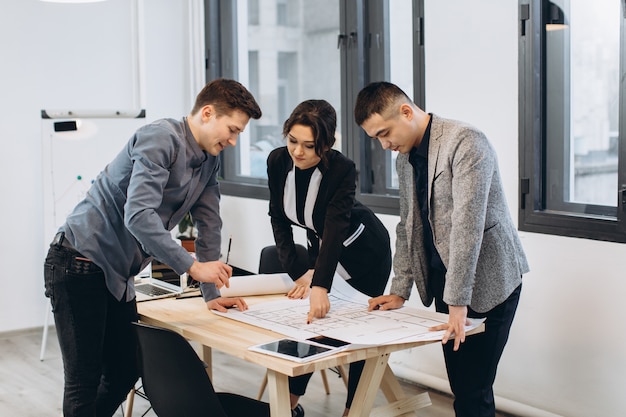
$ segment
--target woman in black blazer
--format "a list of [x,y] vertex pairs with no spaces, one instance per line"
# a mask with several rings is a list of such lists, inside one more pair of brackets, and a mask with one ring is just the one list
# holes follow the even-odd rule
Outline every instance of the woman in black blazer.
[[[310,298],[310,308],[307,321],[325,317],[331,307],[328,296],[335,272],[356,289],[372,298],[383,293],[390,274],[392,260],[389,235],[385,227],[370,209],[355,200],[356,170],[354,162],[332,148],[335,141],[336,111],[326,100],[307,100],[298,105],[284,124],[283,133],[287,140],[287,146],[273,150],[268,157],[267,168],[270,193],[269,213],[280,262],[296,284],[287,295],[292,298]],[[290,379],[291,398],[295,416],[304,415],[298,403],[299,396],[303,395],[311,374]],[[306,228],[309,259],[298,259],[293,238],[292,226]],[[352,363],[350,368],[346,411],[350,407],[363,366],[363,362]]]

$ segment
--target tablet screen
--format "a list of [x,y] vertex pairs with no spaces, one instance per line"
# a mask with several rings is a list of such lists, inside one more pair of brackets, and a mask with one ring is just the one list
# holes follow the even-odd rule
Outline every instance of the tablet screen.
[[259,352],[270,354],[287,359],[303,362],[316,359],[338,351],[338,349],[330,346],[323,346],[316,343],[311,343],[307,341],[298,341],[290,339],[282,339],[271,342],[254,346],[249,349]]

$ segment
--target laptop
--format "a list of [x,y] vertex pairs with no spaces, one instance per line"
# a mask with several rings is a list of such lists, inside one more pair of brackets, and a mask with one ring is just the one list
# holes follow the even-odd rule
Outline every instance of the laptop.
[[179,275],[168,266],[157,261],[153,260],[147,267],[136,276],[134,283],[136,295],[136,301],[139,302],[178,296],[183,293],[187,285],[187,274]]

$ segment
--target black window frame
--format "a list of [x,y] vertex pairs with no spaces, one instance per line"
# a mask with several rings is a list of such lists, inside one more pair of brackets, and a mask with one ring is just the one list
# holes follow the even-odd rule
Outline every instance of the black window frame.
[[620,71],[618,169],[617,207],[601,206],[580,207],[573,203],[565,203],[554,209],[548,210],[546,200],[546,182],[548,178],[546,152],[548,146],[564,146],[565,139],[559,144],[546,144],[546,105],[544,95],[546,90],[545,25],[548,12],[547,0],[519,0],[519,198],[519,229],[523,231],[596,240],[626,243],[626,150],[626,101],[624,72],[626,67],[625,1],[620,1],[621,12],[620,37]]
[[[368,82],[389,79],[389,63],[385,58],[388,54],[389,38],[388,17],[391,0],[340,0],[340,32],[338,36],[338,47],[342,48],[341,59],[341,109],[343,146],[342,152],[356,163],[359,174],[359,186],[357,190],[357,199],[378,213],[399,214],[399,202],[397,190],[386,188],[386,178],[395,167],[371,163],[380,158],[388,158],[389,152],[382,149],[378,143],[367,136],[363,130],[354,122],[353,111],[357,94]],[[205,10],[206,78],[210,80],[221,77],[234,78],[238,72],[236,56],[237,34],[235,2],[228,0],[204,0]],[[227,148],[221,154],[222,162],[220,184],[221,194],[256,199],[270,199],[266,180],[258,178],[240,177],[236,174],[238,161],[235,149]],[[424,0],[412,0],[413,16],[413,53],[414,89],[412,93],[416,104],[425,108],[424,31]],[[377,42],[372,42],[372,38],[378,38]]]

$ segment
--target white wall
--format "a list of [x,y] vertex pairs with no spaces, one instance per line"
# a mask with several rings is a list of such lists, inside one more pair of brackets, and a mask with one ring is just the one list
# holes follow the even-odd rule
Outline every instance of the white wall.
[[[0,14],[0,117],[1,134],[0,170],[2,203],[0,209],[5,238],[0,240],[0,265],[4,266],[0,278],[0,331],[41,326],[45,315],[42,272],[44,255],[42,198],[41,109],[126,109],[136,107],[140,100],[135,92],[137,73],[134,69],[131,29],[133,24],[133,0],[113,0],[90,4],[55,4],[34,0],[4,0]],[[140,24],[150,36],[144,36],[145,66],[142,71],[143,99],[148,121],[162,117],[180,118],[188,113],[195,97],[190,95],[189,42],[188,30],[190,1],[140,0],[143,10]]]
[[[5,0],[0,18],[0,125],[3,129],[0,165],[2,202],[0,216],[4,220],[5,238],[0,243],[0,262],[6,271],[0,275],[0,331],[41,326],[45,312],[42,281],[41,198],[40,109],[47,107],[128,107],[132,102],[132,76],[128,61],[128,51],[119,42],[129,24],[128,0],[115,0],[93,5],[50,5],[34,0]],[[624,245],[528,233],[520,233],[533,271],[525,276],[521,301],[509,343],[502,359],[496,383],[497,404],[522,415],[584,417],[626,416],[626,400],[623,394],[626,371],[626,347],[621,302],[626,290],[626,251]],[[426,110],[471,122],[486,132],[497,150],[511,211],[516,218],[518,173],[517,152],[517,0],[426,0]],[[152,0],[145,2],[146,53],[145,84],[146,107],[149,119],[166,116],[180,117],[189,110],[186,22],[187,2]],[[265,201],[223,196],[224,241],[233,236],[231,263],[256,272],[260,248],[273,242]],[[399,375],[445,389],[447,385],[440,347],[435,345],[393,355],[391,364]],[[394,237],[396,216],[381,216]],[[117,43],[115,48],[104,47],[107,38]],[[79,62],[67,55],[88,58]],[[63,33],[72,33],[72,38],[63,39]],[[420,306],[416,296],[409,303]]]

